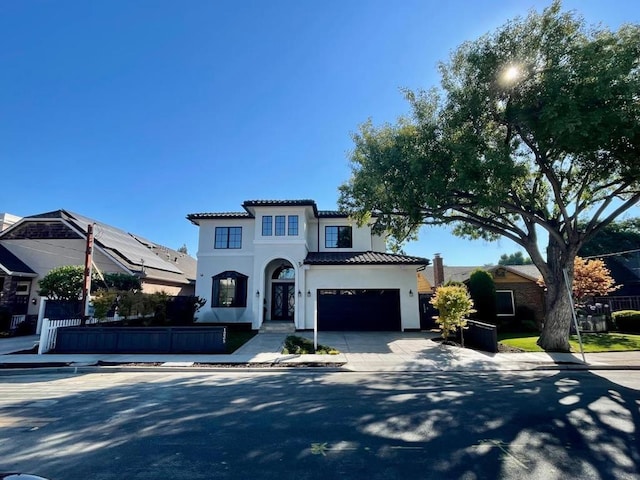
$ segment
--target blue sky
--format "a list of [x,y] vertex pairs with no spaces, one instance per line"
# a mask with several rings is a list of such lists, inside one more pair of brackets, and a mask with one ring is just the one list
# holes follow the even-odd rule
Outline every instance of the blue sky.
[[[42,1],[0,1],[0,211],[25,216],[58,209],[71,210],[175,248],[185,243],[193,256],[197,249],[197,229],[184,218],[189,212],[238,211],[247,199],[315,199],[320,209],[336,209],[337,187],[349,179],[348,153],[352,147],[351,134],[369,117],[376,123],[391,122],[409,110],[399,88],[428,88],[439,83],[437,67],[462,42],[473,39],[532,9],[542,10],[550,1],[519,0],[379,1],[372,0],[140,1]],[[506,239],[494,244],[457,239],[444,229],[425,228],[419,241],[406,246],[407,253],[431,258],[438,251],[449,265],[477,265],[496,263],[501,253],[512,253],[520,248]],[[640,3],[635,0],[565,0],[564,9],[577,9],[588,22],[616,28],[623,22],[640,23]]]

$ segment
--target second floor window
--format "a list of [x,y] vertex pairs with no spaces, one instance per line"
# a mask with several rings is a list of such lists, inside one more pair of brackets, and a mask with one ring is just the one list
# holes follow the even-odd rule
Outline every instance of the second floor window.
[[325,248],[352,248],[352,227],[348,226],[325,226]]
[[298,216],[296,215],[292,215],[288,216],[288,235],[291,236],[297,236],[298,234]]
[[262,235],[265,236],[270,236],[273,234],[272,229],[272,216],[263,216],[262,219]]
[[215,227],[215,236],[214,247],[217,249],[240,249],[242,246],[242,227]]
[[284,236],[285,234],[286,222],[285,224],[286,217],[283,215],[279,215],[275,216],[275,235],[278,236]]

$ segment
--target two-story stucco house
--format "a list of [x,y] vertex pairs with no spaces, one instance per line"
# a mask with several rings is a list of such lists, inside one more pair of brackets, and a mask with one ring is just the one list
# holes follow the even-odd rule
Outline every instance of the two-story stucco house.
[[346,215],[335,211],[319,211],[314,200],[256,200],[243,202],[241,212],[205,213],[188,214],[187,219],[199,227],[199,244],[197,258],[196,294],[208,301],[198,314],[198,322],[246,323],[257,329],[269,321],[291,321],[296,329],[343,330],[396,331],[420,328],[416,271],[429,263],[428,259],[387,253],[384,237],[372,233],[370,225],[360,226]]

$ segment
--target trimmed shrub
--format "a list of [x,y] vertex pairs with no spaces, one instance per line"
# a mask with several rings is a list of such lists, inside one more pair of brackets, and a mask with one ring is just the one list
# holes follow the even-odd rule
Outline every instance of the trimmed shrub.
[[496,325],[496,292],[495,283],[491,274],[485,270],[477,269],[470,276],[468,283],[468,289],[476,311],[472,318],[488,323]]
[[313,341],[305,338],[293,335],[290,335],[286,337],[282,353],[285,354],[294,354],[298,355],[303,354],[337,354],[340,352],[333,348],[318,344],[318,349],[314,352],[314,345]]
[[640,311],[630,310],[626,310],[622,311],[612,312],[612,318],[616,325],[619,331],[627,333],[640,333]]

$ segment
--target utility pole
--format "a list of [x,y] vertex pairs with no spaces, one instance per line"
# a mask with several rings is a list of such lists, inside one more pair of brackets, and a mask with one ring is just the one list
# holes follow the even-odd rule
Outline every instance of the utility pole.
[[82,320],[81,324],[84,326],[88,317],[88,309],[89,305],[91,284],[92,264],[93,234],[93,224],[89,224],[87,230],[87,234],[85,256],[84,274],[82,296]]

